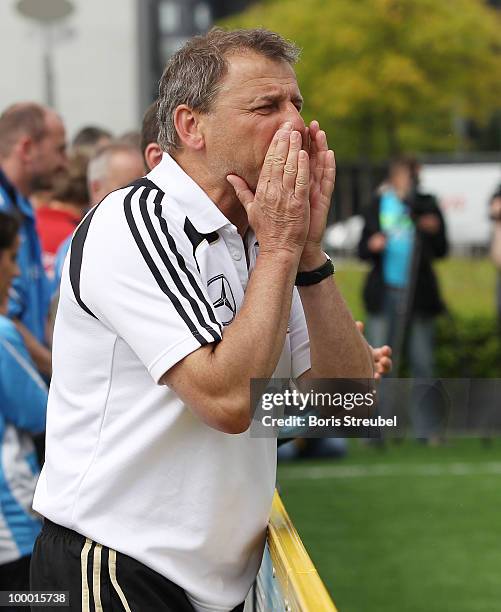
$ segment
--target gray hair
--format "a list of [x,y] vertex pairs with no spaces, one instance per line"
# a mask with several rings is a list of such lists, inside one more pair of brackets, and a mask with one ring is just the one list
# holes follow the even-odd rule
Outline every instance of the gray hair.
[[120,142],[113,142],[98,150],[90,160],[87,167],[87,183],[89,188],[94,181],[100,181],[107,180],[109,176],[111,159],[117,154],[124,153],[132,155],[136,155],[141,158],[141,151],[136,147]]
[[276,61],[285,61],[292,65],[298,60],[300,50],[295,44],[282,38],[279,34],[265,29],[243,29],[228,31],[218,28],[213,28],[207,34],[193,37],[169,59],[160,81],[158,107],[159,134],[158,143],[164,151],[171,152],[180,147],[179,139],[174,123],[174,111],[178,106],[183,104],[202,113],[208,113],[219,91],[222,80],[228,70],[227,56],[244,52],[254,52]]

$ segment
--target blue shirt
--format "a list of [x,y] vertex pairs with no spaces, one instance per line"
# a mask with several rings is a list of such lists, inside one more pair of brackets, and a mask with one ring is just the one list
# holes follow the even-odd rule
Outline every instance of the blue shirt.
[[59,290],[64,262],[72,241],[73,235],[70,235],[62,242],[57,251],[56,256],[54,262],[54,277],[52,282],[52,286],[51,293],[53,295]]
[[38,374],[21,337],[14,325],[8,318],[0,315],[0,526],[0,566],[31,554],[34,542],[42,525],[31,509],[32,499],[39,471],[34,445],[28,432],[39,433],[44,430],[47,398],[47,388]]
[[414,225],[410,216],[408,206],[398,198],[394,191],[389,190],[382,195],[380,203],[380,227],[386,238],[386,244],[383,254],[383,277],[385,284],[396,287],[403,288],[408,284],[411,260],[414,243]]
[[40,242],[36,229],[34,213],[30,202],[13,187],[0,168],[0,211],[10,214],[18,213],[21,219],[20,238],[20,246],[18,256],[18,262],[21,273],[19,277],[14,279],[9,297],[8,312],[8,317],[19,319],[36,338],[40,342],[45,344],[45,328],[48,314],[50,299],[50,285],[43,268]]

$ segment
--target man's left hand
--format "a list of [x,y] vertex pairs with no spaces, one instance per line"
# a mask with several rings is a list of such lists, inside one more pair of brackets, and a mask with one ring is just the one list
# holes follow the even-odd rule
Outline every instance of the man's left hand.
[[328,149],[326,134],[321,130],[318,121],[312,121],[309,127],[305,131],[305,139],[304,148],[309,152],[310,160],[310,189],[309,193],[310,213],[310,224],[308,233],[299,266],[299,271],[310,271],[322,265],[326,261],[322,251],[322,241],[326,226],[328,213],[335,182],[335,161],[334,152]]
[[[392,371],[392,350],[390,346],[384,345],[380,347],[374,348],[369,345],[371,350],[373,360],[374,372],[374,377],[378,382],[385,375]],[[356,325],[360,332],[364,335],[364,323],[361,321],[356,321]]]
[[392,369],[392,361],[391,357],[392,353],[392,349],[388,345],[384,345],[384,346],[376,348],[371,347],[374,363],[374,376],[375,380],[380,380],[384,375],[389,373]]

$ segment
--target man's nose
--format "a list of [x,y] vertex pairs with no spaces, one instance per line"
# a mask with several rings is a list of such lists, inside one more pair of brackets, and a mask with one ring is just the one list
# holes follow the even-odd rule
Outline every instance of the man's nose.
[[292,104],[289,110],[287,120],[292,121],[292,129],[304,133],[305,125],[304,121],[301,115],[299,110]]
[[292,125],[292,129],[300,132],[304,141],[305,133],[305,124],[303,119],[298,109],[292,104],[287,108],[287,112],[284,114],[282,122],[290,121]]

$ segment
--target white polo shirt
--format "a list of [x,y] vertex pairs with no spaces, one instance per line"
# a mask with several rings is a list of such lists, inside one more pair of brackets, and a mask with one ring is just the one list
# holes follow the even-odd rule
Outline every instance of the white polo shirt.
[[[197,610],[228,611],[244,599],[260,564],[275,482],[276,440],[251,438],[248,432],[234,436],[212,429],[195,416],[170,388],[157,384],[166,371],[198,347],[219,340],[242,304],[249,275],[244,248],[248,249],[251,271],[258,251],[254,236],[247,234],[245,246],[235,227],[172,158],[165,154],[161,163],[143,179],[126,188],[114,192],[88,214],[76,231],[63,271],[53,347],[53,376],[48,401],[46,458],[32,507],[50,520],[134,558],[183,587]],[[310,367],[308,336],[299,296],[295,290],[286,342],[275,376],[298,376]]]

